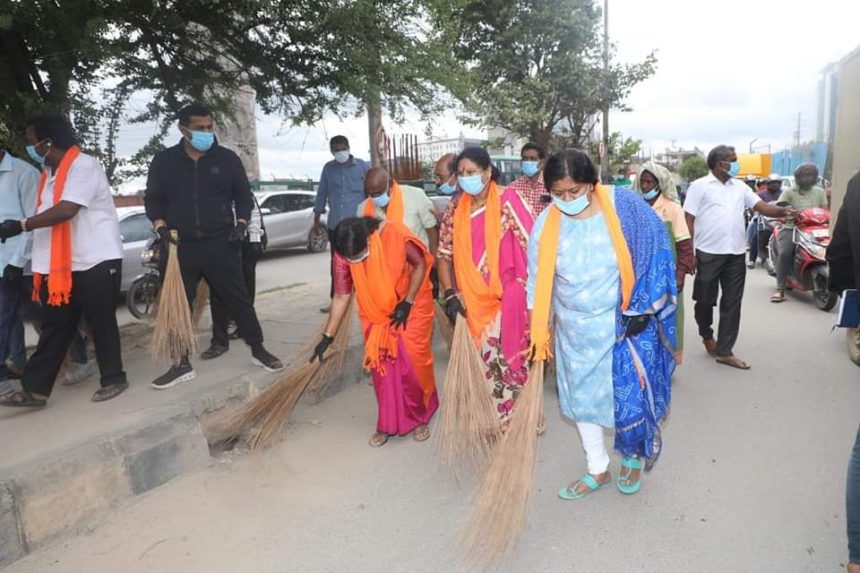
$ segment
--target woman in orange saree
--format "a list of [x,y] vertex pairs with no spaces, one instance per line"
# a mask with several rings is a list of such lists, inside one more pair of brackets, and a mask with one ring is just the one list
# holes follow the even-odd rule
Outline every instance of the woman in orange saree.
[[344,219],[334,231],[335,295],[323,338],[317,346],[311,359],[322,359],[333,338],[329,333],[335,333],[349,306],[349,299],[354,288],[365,341],[364,367],[371,371],[378,404],[377,427],[369,442],[372,447],[383,446],[393,434],[401,436],[411,433],[416,441],[426,441],[430,433],[427,425],[438,407],[431,344],[434,315],[434,303],[429,275],[433,260],[425,246],[401,223],[363,217]]

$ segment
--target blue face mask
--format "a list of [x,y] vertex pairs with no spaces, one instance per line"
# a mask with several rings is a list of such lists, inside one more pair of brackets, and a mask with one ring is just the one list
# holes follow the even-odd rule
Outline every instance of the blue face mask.
[[390,200],[390,196],[387,192],[383,194],[378,196],[373,197],[372,200],[375,205],[380,208],[384,208],[388,205]]
[[740,166],[739,162],[735,161],[729,163],[730,166],[727,172],[729,176],[733,178],[737,176],[740,171]]
[[443,195],[452,195],[457,188],[449,182],[446,182],[437,186],[438,191]]
[[656,187],[650,191],[642,193],[642,197],[647,201],[650,201],[654,199],[658,196],[659,192],[659,187]]
[[540,170],[539,165],[539,161],[522,161],[521,165],[524,175],[528,177],[532,177],[536,175]]
[[350,158],[350,154],[349,150],[342,150],[333,152],[333,155],[336,162],[340,164],[344,164],[348,162]]
[[480,194],[484,187],[484,183],[482,179],[482,175],[465,176],[459,176],[458,181],[459,185],[463,191],[472,196]]
[[203,153],[207,152],[213,146],[215,139],[215,135],[213,132],[195,131],[189,130],[190,135],[189,144],[196,150]]
[[36,147],[42,143],[41,141],[35,145],[27,145],[25,148],[27,153],[32,160],[40,165],[44,165],[47,157],[47,153],[43,156],[39,155],[37,151],[36,152]]
[[575,216],[583,212],[589,205],[589,198],[587,193],[576,199],[569,201],[565,201],[557,197],[553,196],[552,200],[554,205],[565,214],[571,216]]

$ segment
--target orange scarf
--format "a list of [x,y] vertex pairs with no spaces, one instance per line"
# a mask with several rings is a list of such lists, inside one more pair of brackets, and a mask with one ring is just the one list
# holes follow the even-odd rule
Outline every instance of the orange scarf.
[[[531,342],[531,352],[534,360],[545,361],[552,356],[550,345],[550,334],[548,328],[557,254],[558,239],[561,225],[561,211],[553,205],[545,222],[539,244],[537,270],[530,336]],[[630,251],[623,234],[619,218],[607,188],[597,184],[595,188],[594,196],[601,207],[616,255],[620,276],[622,296],[621,307],[622,312],[628,308],[632,294],[635,278]]]
[[[394,180],[391,187],[389,203],[385,211],[386,215],[386,220],[399,223],[404,223],[404,202],[402,190],[396,180]],[[372,199],[369,198],[365,201],[364,216],[369,217],[376,217],[375,205]]]
[[398,354],[397,334],[390,326],[390,316],[394,311],[398,301],[392,270],[387,261],[400,262],[399,272],[403,270],[402,264],[406,257],[406,241],[387,241],[384,249],[380,229],[368,238],[368,256],[363,262],[349,265],[357,299],[361,313],[370,323],[365,345],[364,368],[375,369],[381,373],[385,371],[382,359],[383,350],[391,357],[396,359]]
[[[50,268],[48,278],[48,305],[59,306],[70,302],[72,284],[71,235],[71,222],[68,220],[51,227]],[[70,167],[80,153],[78,146],[73,146],[66,151],[57,168],[53,190],[53,201],[52,206],[56,206],[61,200]],[[43,278],[42,274],[34,272],[33,277],[33,300],[38,302]],[[47,171],[43,169],[40,176],[37,199],[37,214],[42,202],[42,194],[47,181]]]
[[484,223],[484,231],[486,262],[489,272],[489,285],[485,280],[483,275],[473,261],[472,242],[472,226],[471,222],[473,197],[467,194],[462,194],[454,215],[454,239],[453,258],[455,275],[464,299],[469,329],[476,341],[501,310],[502,285],[499,270],[499,257],[501,238],[501,200],[496,183],[491,181],[485,204]]

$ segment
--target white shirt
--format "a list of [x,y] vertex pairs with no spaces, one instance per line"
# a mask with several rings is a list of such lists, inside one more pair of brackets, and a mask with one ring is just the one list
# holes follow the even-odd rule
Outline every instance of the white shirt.
[[745,209],[751,209],[761,200],[745,183],[733,178],[724,184],[711,173],[693,182],[688,189],[684,206],[684,210],[695,217],[693,241],[695,249],[711,254],[725,254],[742,255],[746,252]]
[[[70,167],[61,199],[82,206],[71,220],[71,239],[72,271],[85,271],[104,261],[122,259],[123,252],[117,216],[110,187],[105,172],[96,159],[81,152]],[[32,268],[35,273],[50,274],[52,226],[33,230]],[[52,207],[55,176],[47,165],[48,176],[37,213],[41,213]]]

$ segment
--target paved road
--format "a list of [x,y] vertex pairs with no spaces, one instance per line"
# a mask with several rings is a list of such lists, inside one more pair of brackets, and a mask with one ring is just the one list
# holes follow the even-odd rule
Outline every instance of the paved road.
[[[627,498],[610,489],[578,502],[562,502],[555,496],[559,486],[584,472],[584,456],[577,442],[575,429],[558,415],[556,393],[549,383],[545,391],[549,429],[541,441],[532,518],[518,552],[501,571],[687,572],[837,572],[846,559],[843,504],[845,467],[858,422],[860,372],[845,356],[842,334],[829,332],[833,319],[797,297],[779,306],[766,302],[774,281],[758,270],[749,274],[742,332],[737,351],[754,365],[749,373],[714,364],[698,346],[692,322],[687,324],[687,361],[677,374],[671,415],[664,431],[665,453],[637,496]],[[215,462],[212,468],[163,487],[68,540],[13,565],[11,572],[89,571],[290,572],[432,572],[465,570],[454,547],[472,489],[467,483],[460,489],[441,473],[430,444],[400,438],[375,451],[365,444],[374,424],[375,402],[370,385],[355,386],[318,407],[301,407],[284,443],[264,455],[235,457]],[[613,455],[613,472],[618,472],[618,457]],[[445,359],[438,364],[441,378]]]

